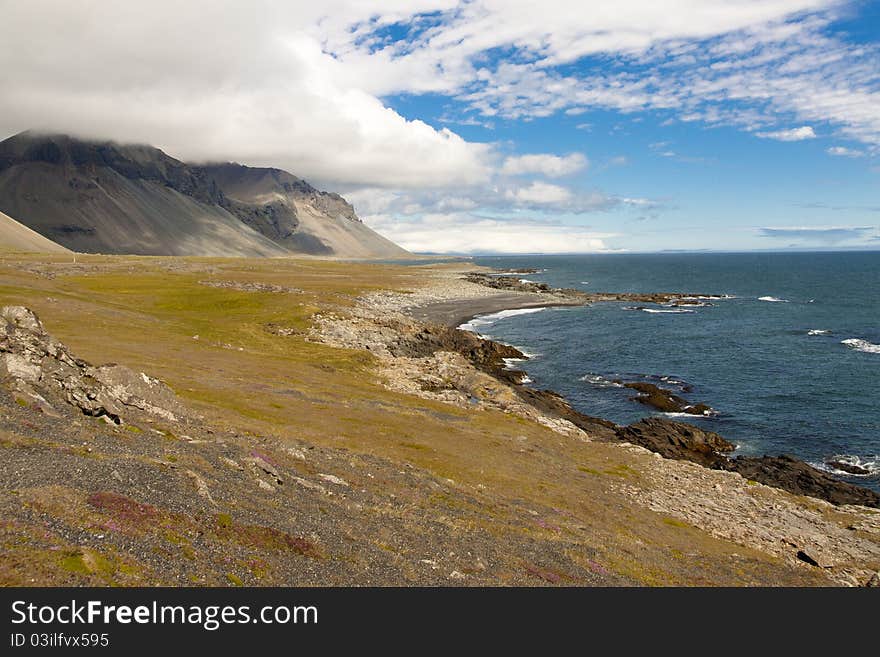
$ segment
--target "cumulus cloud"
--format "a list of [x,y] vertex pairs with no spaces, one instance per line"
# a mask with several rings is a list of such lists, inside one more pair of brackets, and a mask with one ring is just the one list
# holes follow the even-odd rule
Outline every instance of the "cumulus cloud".
[[771,139],[788,142],[807,140],[816,138],[816,134],[811,126],[803,126],[785,130],[763,132],[757,132],[756,135],[763,138]]
[[[357,195],[360,202],[393,208],[404,217],[474,216],[477,209],[582,213],[635,204],[626,199],[533,179],[563,177],[588,167],[583,153],[499,156],[497,145],[466,140],[449,126],[491,127],[495,119],[530,119],[564,112],[573,117],[600,109],[626,113],[653,111],[674,121],[733,126],[770,138],[786,140],[816,137],[813,127],[865,145],[873,153],[880,144],[880,59],[876,45],[844,42],[829,31],[839,0],[598,0],[588,3],[521,0],[328,0],[318,3],[295,0],[130,3],[107,0],[73,3],[60,0],[5,0],[0,27],[0,133],[4,136],[31,127],[155,144],[187,160],[237,160],[248,164],[280,166],[319,184]],[[437,127],[388,108],[389,95],[438,94],[454,100]],[[595,251],[597,237],[581,233],[576,243]],[[548,250],[556,243],[545,232]]]
[[876,228],[871,226],[826,226],[822,227],[763,227],[759,229],[760,236],[788,240],[796,240],[823,245],[833,245],[849,241],[860,240],[875,232]]
[[571,192],[565,188],[557,185],[536,181],[527,186],[514,189],[507,191],[508,198],[522,203],[545,204],[557,204],[566,202],[570,200],[572,196]]
[[[333,8],[355,22],[369,18],[374,11],[355,2],[331,2],[321,9],[313,3],[256,1],[252,3],[174,3],[161,0],[149,3],[91,2],[87,4],[32,0],[4,4],[0,33],[0,133],[11,134],[31,127],[90,136],[156,144],[178,157],[190,160],[238,160],[249,164],[278,166],[327,184],[354,183],[404,187],[445,185],[487,180],[492,150],[488,145],[468,142],[449,129],[436,129],[419,120],[408,120],[386,106],[363,85],[353,84],[342,64],[324,51],[314,29]],[[390,2],[377,8],[393,14],[406,4]]]
[[589,165],[586,156],[581,153],[572,153],[565,156],[558,156],[550,154],[530,154],[518,156],[512,156],[505,159],[501,168],[501,173],[509,175],[538,174],[549,177],[563,177],[583,170]]
[[511,254],[526,253],[579,253],[612,251],[606,240],[617,235],[593,231],[588,227],[516,218],[504,220],[467,213],[449,213],[445,214],[431,214],[407,220],[403,220],[387,215],[376,215],[365,218],[373,229],[412,252],[474,254],[501,253]]
[[867,156],[864,151],[840,146],[836,146],[834,147],[829,147],[826,151],[829,155],[854,158],[859,158]]

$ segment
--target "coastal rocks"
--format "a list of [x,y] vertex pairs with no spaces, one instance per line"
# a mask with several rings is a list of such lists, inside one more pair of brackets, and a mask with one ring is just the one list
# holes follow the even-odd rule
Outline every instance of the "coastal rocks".
[[541,270],[534,268],[506,268],[506,269],[498,269],[496,275],[509,275],[518,274],[522,275],[535,274],[540,272]]
[[554,294],[574,298],[583,297],[586,303],[587,295],[578,290],[571,289],[551,288],[548,284],[544,283],[523,280],[510,277],[481,273],[469,273],[464,277],[466,281],[499,290],[532,293]]
[[56,413],[49,399],[54,398],[79,408],[84,414],[95,417],[103,417],[116,424],[122,424],[122,415],[127,411],[137,410],[172,421],[183,415],[184,410],[172,391],[162,382],[119,365],[106,365],[94,367],[72,355],[67,347],[48,334],[36,314],[26,308],[18,306],[8,306],[0,309],[0,378],[11,388],[33,400],[36,408],[49,415]]
[[646,382],[637,382],[623,383],[619,381],[614,381],[628,388],[635,390],[639,393],[633,400],[652,407],[662,412],[671,413],[683,413],[700,416],[712,415],[714,411],[711,407],[703,403],[691,404],[686,400],[670,391]]
[[461,354],[475,366],[485,371],[500,372],[505,367],[504,359],[514,359],[523,360],[527,357],[514,347],[482,338],[472,333],[451,328],[437,324],[427,324],[415,333],[402,336],[387,347],[392,355],[415,358],[430,356],[439,351],[448,351]]
[[581,413],[572,408],[565,398],[551,390],[541,390],[525,387],[517,387],[515,391],[519,398],[535,408],[544,415],[561,419],[572,424],[585,432],[594,440],[613,440],[617,426],[613,422]]
[[661,418],[647,418],[628,426],[618,428],[615,433],[620,440],[642,446],[667,458],[679,460],[686,460],[710,467],[714,467],[729,460],[723,455],[734,450],[735,446],[716,433],[703,430],[694,426]]
[[647,418],[628,426],[616,428],[616,437],[623,441],[641,446],[670,459],[690,461],[709,468],[739,473],[743,478],[796,494],[819,498],[835,505],[856,504],[880,509],[880,496],[868,489],[841,481],[832,476],[790,456],[737,457],[732,459],[725,455],[736,449],[734,445],[719,435],[691,425],[660,418]]
[[703,300],[725,298],[719,295],[710,295],[686,293],[632,293],[586,292],[572,288],[554,288],[545,283],[519,279],[509,276],[500,276],[496,273],[471,272],[466,274],[463,280],[492,289],[515,292],[543,294],[558,299],[586,304],[597,302],[607,302],[612,301],[643,303],[671,306],[695,306],[706,305]]
[[719,463],[716,467],[738,473],[747,479],[786,490],[797,495],[805,495],[822,499],[837,505],[856,504],[880,509],[880,495],[868,489],[841,481],[828,474],[817,469],[804,462],[786,455],[776,457],[767,456],[759,457],[740,457]]
[[867,476],[875,473],[875,471],[860,462],[857,457],[841,456],[834,456],[825,460],[825,465],[834,470],[847,473],[852,475],[863,476]]

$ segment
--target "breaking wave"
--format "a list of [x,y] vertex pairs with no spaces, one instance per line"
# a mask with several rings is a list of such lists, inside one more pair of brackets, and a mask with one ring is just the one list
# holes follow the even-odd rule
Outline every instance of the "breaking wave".
[[478,333],[480,329],[494,324],[498,321],[510,317],[543,311],[547,307],[536,307],[534,308],[512,309],[478,316],[458,326],[459,329]]
[[880,345],[872,343],[866,340],[855,338],[842,340],[841,343],[857,351],[868,353],[880,354]]
[[880,457],[874,455],[862,457],[855,455],[836,455],[826,458],[823,463],[813,464],[817,468],[833,474],[850,476],[867,477],[871,477],[880,475]]

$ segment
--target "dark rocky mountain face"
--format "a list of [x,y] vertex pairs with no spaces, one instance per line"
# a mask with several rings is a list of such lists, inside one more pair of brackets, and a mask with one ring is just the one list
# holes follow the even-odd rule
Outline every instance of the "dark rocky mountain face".
[[87,252],[162,255],[226,255],[267,256],[297,253],[362,257],[406,255],[405,251],[363,225],[350,204],[338,194],[320,191],[294,175],[278,169],[249,167],[233,163],[201,165],[186,164],[151,146],[80,140],[69,136],[23,132],[0,143],[0,209],[28,227],[70,249]]
[[[41,162],[92,175],[103,168],[110,169],[131,180],[143,180],[161,184],[206,204],[222,204],[223,197],[216,184],[205,172],[196,167],[191,167],[154,147],[142,145],[122,145],[111,142],[86,142],[64,135],[39,135],[27,131],[0,143],[0,170],[16,165]],[[91,187],[87,181],[78,182],[86,188]]]

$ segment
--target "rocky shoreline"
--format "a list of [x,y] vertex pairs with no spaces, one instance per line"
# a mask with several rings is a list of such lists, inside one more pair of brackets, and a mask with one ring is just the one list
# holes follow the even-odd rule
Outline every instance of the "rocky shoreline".
[[[738,472],[749,479],[796,494],[812,496],[836,504],[858,504],[880,509],[880,495],[868,489],[842,481],[789,455],[729,458],[726,454],[735,451],[735,446],[716,433],[704,431],[694,426],[661,418],[649,418],[625,427],[619,427],[605,420],[589,417],[585,424],[563,398],[553,391],[531,391],[522,396],[535,402],[542,410],[557,413],[582,428],[598,425],[614,429],[616,438],[642,446],[667,458],[692,461],[710,468]],[[685,293],[589,293],[567,288],[553,288],[544,283],[534,283],[481,272],[465,274],[464,280],[495,289],[511,289],[526,290],[555,299],[583,300],[584,304],[607,301],[643,302],[673,305],[681,303],[686,305],[695,299],[722,298],[716,295]],[[679,395],[651,383],[614,381],[639,393],[632,399],[662,412],[683,413],[698,416],[712,415],[715,411],[705,403],[691,404]],[[515,385],[520,385],[524,373],[513,372],[493,361],[487,371]],[[549,397],[560,400],[549,407],[543,400]],[[526,361],[524,354],[504,356]]]
[[[679,293],[641,294],[585,293],[575,290],[562,290],[478,271],[453,271],[448,269],[429,275],[425,285],[406,294],[376,293],[362,298],[350,314],[321,316],[313,331],[313,339],[338,346],[368,350],[380,359],[379,373],[387,388],[469,408],[493,408],[534,420],[571,439],[615,443],[628,450],[647,450],[661,459],[650,464],[657,479],[679,482],[669,491],[625,491],[636,499],[663,498],[664,502],[648,505],[679,516],[711,533],[813,565],[841,563],[828,553],[836,548],[852,556],[854,540],[870,561],[880,556],[880,547],[873,540],[862,543],[857,531],[842,535],[805,509],[819,505],[860,518],[849,526],[880,528],[880,496],[870,490],[844,482],[789,456],[728,457],[734,446],[719,435],[664,418],[648,418],[625,427],[577,412],[564,398],[551,390],[537,390],[521,384],[526,374],[508,367],[511,360],[528,360],[519,350],[455,328],[449,320],[494,312],[515,293],[515,308],[583,304],[605,301],[627,301],[669,304],[709,296]],[[839,583],[864,584],[873,573],[845,568],[833,578]],[[643,396],[681,399],[662,389],[642,390],[632,386]],[[750,515],[754,526],[744,529],[741,521]],[[719,513],[707,512],[705,499],[712,499],[710,507]],[[695,405],[701,414],[711,409]],[[760,502],[750,489],[760,490]]]

